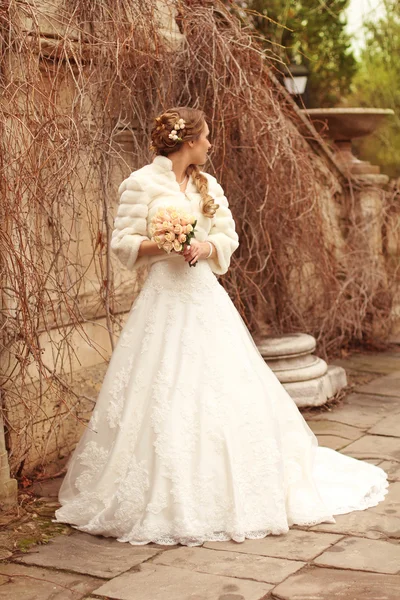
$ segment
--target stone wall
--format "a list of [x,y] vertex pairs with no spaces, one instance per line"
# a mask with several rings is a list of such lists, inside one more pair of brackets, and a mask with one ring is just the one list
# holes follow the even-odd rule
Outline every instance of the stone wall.
[[[93,167],[101,158],[89,142],[76,158],[76,167],[69,177],[69,189],[73,191],[73,198],[66,196],[59,214],[66,237],[68,264],[77,264],[78,274],[66,269],[66,280],[80,279],[79,290],[71,283],[71,297],[77,295],[81,320],[78,327],[71,323],[68,306],[59,303],[48,309],[46,320],[37,322],[35,345],[42,350],[42,359],[52,376],[45,378],[39,373],[37,362],[32,360],[27,364],[23,378],[18,376],[18,341],[10,353],[4,338],[1,353],[2,375],[7,383],[3,386],[2,409],[6,426],[0,420],[0,507],[15,501],[16,481],[9,476],[29,475],[49,462],[61,459],[70,453],[89,420],[113,347],[132,303],[141,285],[119,262],[113,254],[95,250],[96,224],[104,218],[103,210],[108,210],[108,222],[112,223],[117,209],[119,184],[138,166],[133,162],[136,121],[114,130],[110,141],[115,158],[108,163],[107,203],[103,203],[99,191],[103,190],[100,170]],[[67,15],[62,1],[35,0],[26,11],[21,6],[13,16],[15,25],[37,54],[33,59],[38,62],[41,74],[40,89],[32,88],[33,103],[38,93],[38,107],[44,98],[57,103],[57,115],[71,116],[71,106],[79,105],[79,118],[85,123],[89,136],[97,119],[101,119],[100,107],[80,99],[74,79],[79,74],[74,65],[74,51],[82,52],[82,30],[75,29]],[[26,107],[25,86],[29,80],[29,64],[19,55],[18,43],[11,45],[4,64],[4,79],[17,74],[22,85],[12,100],[21,112],[21,121],[29,123],[32,106]],[[29,210],[32,204],[21,198],[20,210],[26,212],[27,236],[31,228],[40,227],[43,244],[51,249],[53,232],[50,215],[38,203],[36,215]],[[158,2],[160,30],[168,47],[172,50],[180,44],[182,38],[169,5]],[[112,328],[100,297],[104,293],[102,273],[107,273],[109,259],[114,294],[111,302],[115,324]],[[32,140],[28,126],[12,134],[17,146],[29,149]],[[2,295],[3,309],[12,311],[15,305],[9,296]],[[52,75],[57,69],[58,75],[57,90],[53,87]],[[13,236],[19,233],[10,228],[8,235]],[[10,118],[9,130],[16,126]],[[26,191],[26,200],[32,192],[31,188]],[[89,180],[90,187],[81,185]],[[40,173],[46,175],[45,165]],[[58,130],[63,127],[61,117]],[[8,282],[3,280],[4,290]]]

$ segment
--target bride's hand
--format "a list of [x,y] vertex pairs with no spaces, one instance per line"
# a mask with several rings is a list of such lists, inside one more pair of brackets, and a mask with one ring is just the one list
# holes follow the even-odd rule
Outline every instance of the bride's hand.
[[189,263],[194,264],[200,259],[206,258],[208,254],[209,250],[209,245],[204,242],[200,242],[193,237],[190,242],[190,248],[185,245],[184,250],[180,252],[184,257],[186,262],[191,262]]

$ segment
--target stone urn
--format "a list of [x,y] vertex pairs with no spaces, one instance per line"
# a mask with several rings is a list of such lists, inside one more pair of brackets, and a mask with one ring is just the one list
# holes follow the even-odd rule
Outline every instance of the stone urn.
[[352,154],[352,139],[366,136],[372,134],[389,116],[394,115],[394,111],[390,109],[366,108],[316,108],[312,109],[300,109],[302,113],[309,117],[312,121],[313,125],[320,135],[331,140],[336,160],[346,171],[355,175],[380,174],[380,167],[358,159]]
[[324,360],[313,354],[316,347],[316,341],[314,337],[308,334],[300,333],[290,333],[277,336],[264,336],[255,340],[258,350],[265,361],[277,377],[298,407],[318,406],[324,404],[340,390],[348,384],[345,370],[338,366],[329,366]]

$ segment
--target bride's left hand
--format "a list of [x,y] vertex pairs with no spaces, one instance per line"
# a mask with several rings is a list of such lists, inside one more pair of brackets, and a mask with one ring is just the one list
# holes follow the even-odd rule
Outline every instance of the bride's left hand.
[[180,252],[184,257],[186,262],[190,262],[193,266],[197,261],[206,257],[209,251],[209,246],[205,242],[201,242],[192,237],[190,244],[190,249],[185,244],[184,250]]

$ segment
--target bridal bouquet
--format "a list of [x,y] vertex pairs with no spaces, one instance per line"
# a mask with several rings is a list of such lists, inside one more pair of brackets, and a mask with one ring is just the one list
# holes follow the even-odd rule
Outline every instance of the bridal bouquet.
[[[150,224],[149,228],[151,235],[151,239],[156,242],[158,247],[164,249],[168,254],[172,251],[181,252],[185,245],[190,245],[190,241],[194,234],[197,221],[194,216],[189,214],[182,210],[178,210],[175,206],[169,206],[167,207],[161,207],[153,217]],[[189,266],[195,266],[196,262],[193,265],[189,263]]]

